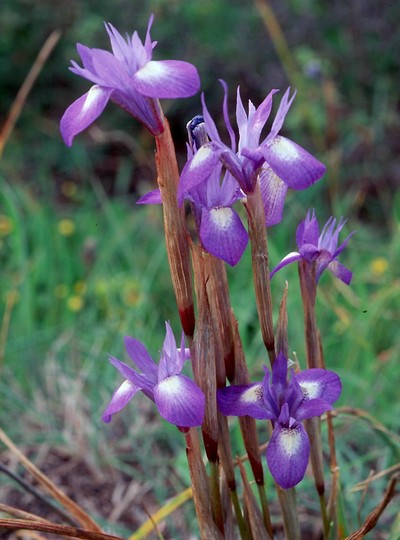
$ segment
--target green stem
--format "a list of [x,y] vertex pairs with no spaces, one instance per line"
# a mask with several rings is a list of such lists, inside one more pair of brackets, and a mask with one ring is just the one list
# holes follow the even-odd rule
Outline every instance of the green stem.
[[214,520],[217,526],[223,535],[224,532],[224,524],[222,508],[220,492],[219,485],[219,467],[218,462],[210,462],[210,478],[211,500],[211,506]]
[[272,540],[274,536],[272,524],[269,511],[268,502],[265,489],[265,483],[261,484],[257,484],[260,501],[263,515],[264,522],[268,533]]

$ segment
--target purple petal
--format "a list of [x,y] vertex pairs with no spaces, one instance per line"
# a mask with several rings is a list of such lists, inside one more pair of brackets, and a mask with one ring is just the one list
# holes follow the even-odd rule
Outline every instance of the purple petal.
[[306,400],[309,400],[319,398],[331,404],[337,400],[341,394],[342,386],[339,376],[335,373],[331,371],[323,369],[307,369],[295,375],[295,379],[299,384]]
[[250,133],[248,133],[248,143],[250,148],[253,148],[258,145],[261,132],[267,121],[271,112],[273,95],[279,90],[273,88],[256,110],[251,120],[249,128]]
[[282,219],[285,197],[288,189],[286,184],[273,172],[271,168],[265,165],[263,166],[259,175],[261,195],[263,202],[266,219],[266,225],[271,226],[279,223]]
[[198,92],[200,85],[200,81],[198,73],[195,67],[190,63],[174,60],[165,60],[161,61],[149,61],[133,75],[132,79],[135,89],[146,96],[154,98],[179,98],[192,96]]
[[188,161],[184,167],[181,176],[178,189],[178,200],[180,206],[186,193],[208,178],[219,162],[219,158],[223,150],[213,143],[208,143],[204,145],[197,151],[192,160]]
[[328,264],[327,268],[337,277],[343,282],[347,285],[349,285],[352,279],[352,272],[345,266],[338,261],[337,260],[333,260]]
[[271,271],[270,276],[272,278],[274,274],[287,265],[292,263],[301,259],[301,257],[300,253],[296,252],[291,252],[283,258],[281,262]]
[[332,410],[332,405],[322,399],[317,398],[305,401],[298,407],[295,413],[296,417],[298,421],[314,417],[318,417],[328,410]]
[[166,334],[163,345],[161,357],[158,369],[158,382],[160,382],[168,377],[175,375],[179,375],[183,367],[184,360],[184,356],[178,353],[176,342],[172,329],[168,322],[166,322]]
[[310,244],[315,246],[319,246],[319,226],[314,211],[308,211],[305,220],[301,221],[296,231],[296,239],[299,249],[306,244]]
[[274,388],[277,388],[278,393],[286,388],[287,384],[288,361],[286,357],[283,353],[279,353],[273,364],[272,369],[272,384]]
[[157,380],[157,373],[158,369],[156,364],[148,352],[145,346],[138,340],[127,335],[124,339],[125,348],[129,356],[134,363],[149,379],[154,381],[154,384]]
[[81,132],[94,122],[100,115],[103,111],[109,100],[113,90],[94,85],[91,89],[68,107],[61,119],[60,124],[60,130],[66,146],[71,146],[74,138],[77,134]]
[[220,411],[227,416],[243,416],[247,415],[257,419],[271,419],[275,418],[273,414],[265,406],[263,398],[263,391],[261,383],[255,383],[248,385],[234,385],[217,390],[217,401]]
[[292,141],[281,136],[277,136],[266,145],[262,145],[260,148],[265,159],[275,173],[279,177],[291,188],[299,190],[305,189],[313,184],[322,177],[325,172],[326,167],[304,149]]
[[231,207],[219,207],[217,208],[203,208],[201,216],[201,222],[199,234],[203,247],[211,254],[223,260],[234,267],[239,261],[248,243],[248,234],[242,223],[238,214]]
[[113,357],[110,357],[109,360],[112,365],[128,380],[135,384],[138,388],[145,391],[147,395],[152,396],[155,382],[153,379],[149,379],[146,375],[138,373],[132,368],[126,364]]
[[165,419],[171,423],[181,427],[192,427],[201,425],[204,415],[205,398],[203,393],[195,383],[187,377],[182,375],[176,375],[167,378],[157,384],[154,390],[155,401],[160,414]]
[[137,204],[162,204],[162,200],[160,191],[159,189],[155,189],[141,197],[136,203]]
[[113,415],[121,410],[132,398],[139,390],[139,389],[135,384],[130,381],[126,380],[120,386],[114,393],[112,397],[110,402],[106,408],[102,416],[102,420],[106,423],[109,423],[111,420]]
[[266,140],[269,141],[273,139],[277,136],[283,125],[286,116],[289,110],[296,95],[296,90],[293,95],[289,101],[290,88],[288,88],[283,96],[281,101],[277,112],[270,132]]
[[282,488],[287,489],[292,488],[303,479],[308,464],[309,454],[309,440],[304,428],[301,423],[294,423],[291,428],[283,426],[279,423],[276,423],[272,436],[268,444],[266,454],[268,466],[274,479]]

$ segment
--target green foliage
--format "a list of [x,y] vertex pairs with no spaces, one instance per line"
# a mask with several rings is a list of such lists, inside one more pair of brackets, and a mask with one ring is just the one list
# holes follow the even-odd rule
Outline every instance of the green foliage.
[[[220,116],[222,93],[216,79],[223,78],[229,83],[232,106],[236,84],[241,84],[242,97],[258,104],[271,87],[286,87],[288,82],[271,41],[252,2],[153,0],[146,11],[138,0],[52,1],[2,0],[0,7],[0,82],[0,115],[4,117],[45,39],[55,27],[63,28],[63,37],[41,74],[5,149],[0,172],[0,254],[2,265],[0,296],[0,420],[7,431],[23,444],[46,442],[79,450],[74,428],[68,428],[68,395],[83,401],[75,412],[96,465],[111,464],[145,484],[151,469],[156,504],[188,485],[182,458],[183,446],[174,428],[161,425],[149,403],[140,399],[109,427],[100,424],[100,415],[119,377],[107,362],[107,353],[126,359],[121,338],[127,333],[146,343],[156,357],[164,335],[164,321],[169,319],[177,333],[179,327],[164,249],[161,214],[159,207],[134,207],[138,195],[154,187],[153,142],[132,120],[111,105],[93,129],[79,136],[71,150],[63,146],[57,126],[63,110],[89,87],[66,69],[71,58],[77,59],[75,42],[108,48],[103,19],[130,33],[135,27],[143,37],[150,12],[156,13],[153,37],[159,41],[156,58],[182,58],[197,64],[211,114]],[[382,9],[373,1],[359,2],[350,15],[348,4],[314,1],[272,2],[299,70],[301,86],[286,127],[292,137],[313,151],[329,166],[326,179],[306,192],[289,194],[283,225],[269,230],[271,266],[295,246],[294,233],[307,208],[315,207],[320,221],[332,213],[350,218],[346,230],[358,230],[344,255],[346,265],[354,272],[353,284],[347,289],[328,275],[321,280],[317,307],[327,366],[338,371],[345,387],[339,404],[365,409],[392,431],[399,432],[398,380],[400,289],[398,263],[400,256],[400,198],[394,193],[399,169],[397,154],[400,126],[398,111],[398,13],[390,3]],[[380,470],[393,464],[399,448],[376,436],[373,426],[339,417],[337,434],[344,512],[356,517],[359,494],[350,492],[351,486],[367,477],[371,468]],[[259,332],[250,269],[249,252],[229,275],[232,299],[253,376],[259,376],[266,359]],[[273,280],[274,303],[277,307],[287,278],[290,345],[304,368],[303,319],[295,266],[280,272]],[[185,122],[200,111],[198,97],[165,104],[183,163]],[[369,492],[368,511],[378,502],[384,483],[383,479]],[[320,66],[321,74],[316,78],[309,75],[310,65]],[[167,475],[174,469],[174,483]]]

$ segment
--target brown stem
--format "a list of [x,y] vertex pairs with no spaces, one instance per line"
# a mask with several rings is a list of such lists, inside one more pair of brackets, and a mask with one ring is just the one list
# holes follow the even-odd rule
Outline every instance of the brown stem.
[[256,301],[258,314],[263,340],[268,353],[271,364],[272,365],[275,359],[274,334],[272,312],[272,304],[268,258],[267,237],[264,210],[260,191],[259,182],[257,182],[254,192],[248,195],[244,205],[246,209],[248,217],[248,227],[251,246],[253,274]]
[[183,208],[179,208],[177,200],[177,192],[179,180],[179,175],[174,146],[167,120],[164,118],[164,130],[162,134],[156,137],[157,153],[156,152],[157,178],[163,204],[164,227],[167,253],[170,267],[171,276],[183,330],[188,337],[193,337],[195,324],[189,248],[188,237],[184,219]]

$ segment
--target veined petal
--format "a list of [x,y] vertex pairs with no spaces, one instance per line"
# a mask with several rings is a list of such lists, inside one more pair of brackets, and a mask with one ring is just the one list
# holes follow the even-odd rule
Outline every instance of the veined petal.
[[106,408],[102,416],[102,420],[106,423],[109,423],[111,420],[113,415],[121,410],[139,390],[139,389],[135,384],[128,380],[125,380],[114,393],[112,397],[110,402]]
[[165,419],[171,423],[181,427],[192,427],[201,425],[204,415],[205,398],[203,393],[197,385],[192,380],[185,376],[181,375],[175,375],[163,380],[157,384],[154,390],[155,401],[160,414]]
[[242,223],[238,214],[231,207],[219,207],[215,208],[203,208],[201,215],[201,222],[199,234],[203,247],[211,254],[223,260],[232,266],[236,265],[239,261],[248,243],[248,234]]
[[68,107],[61,119],[60,124],[60,130],[66,146],[71,146],[73,141],[74,137],[85,129],[97,119],[103,111],[113,91],[112,89],[101,87],[94,84],[91,89]]
[[138,340],[129,336],[125,336],[124,341],[125,347],[128,354],[131,359],[140,370],[150,379],[156,382],[157,378],[157,371],[158,371],[156,363],[152,359],[145,346]]
[[317,398],[305,401],[297,408],[296,413],[296,419],[300,421],[310,418],[314,417],[318,417],[328,410],[332,410],[332,405],[322,399]]
[[220,411],[227,416],[243,416],[247,415],[257,419],[274,419],[273,413],[267,409],[264,403],[263,394],[262,383],[254,383],[249,385],[234,385],[217,390],[217,401]]
[[319,398],[331,404],[337,400],[341,394],[342,386],[339,376],[335,373],[329,370],[313,368],[305,370],[295,375],[295,379],[299,384],[304,395],[305,400],[310,400]]
[[152,191],[139,198],[139,200],[135,203],[138,204],[162,204],[162,199],[161,194],[159,189],[156,189]]
[[347,267],[342,264],[337,260],[333,260],[328,264],[327,268],[338,278],[347,285],[349,285],[352,279],[352,273]]
[[272,436],[268,444],[266,454],[268,466],[272,475],[275,480],[282,488],[287,489],[292,488],[303,479],[308,463],[310,447],[309,440],[304,428],[301,423],[296,422],[290,427],[286,427],[277,422],[275,426]]
[[136,89],[145,96],[156,98],[173,98],[188,97],[193,95],[198,92],[200,85],[200,81],[198,73],[195,67],[191,64],[186,62],[174,60],[170,60],[154,61],[152,60],[147,63],[133,75],[132,80]]
[[260,147],[264,157],[274,172],[291,188],[301,190],[310,186],[320,179],[325,172],[326,167],[304,149],[292,141],[281,136],[277,136],[267,144]]
[[275,273],[285,266],[301,259],[301,257],[300,253],[296,252],[291,252],[283,258],[281,262],[271,271],[270,275],[271,279]]
[[178,190],[178,200],[180,206],[186,193],[208,178],[219,162],[219,158],[223,150],[213,143],[209,143],[205,144],[197,151],[192,159],[186,163],[181,174]]
[[267,226],[271,226],[279,223],[282,219],[283,210],[284,206],[284,202],[288,187],[272,170],[269,166],[266,165],[262,167],[259,177],[261,196],[262,197]]

